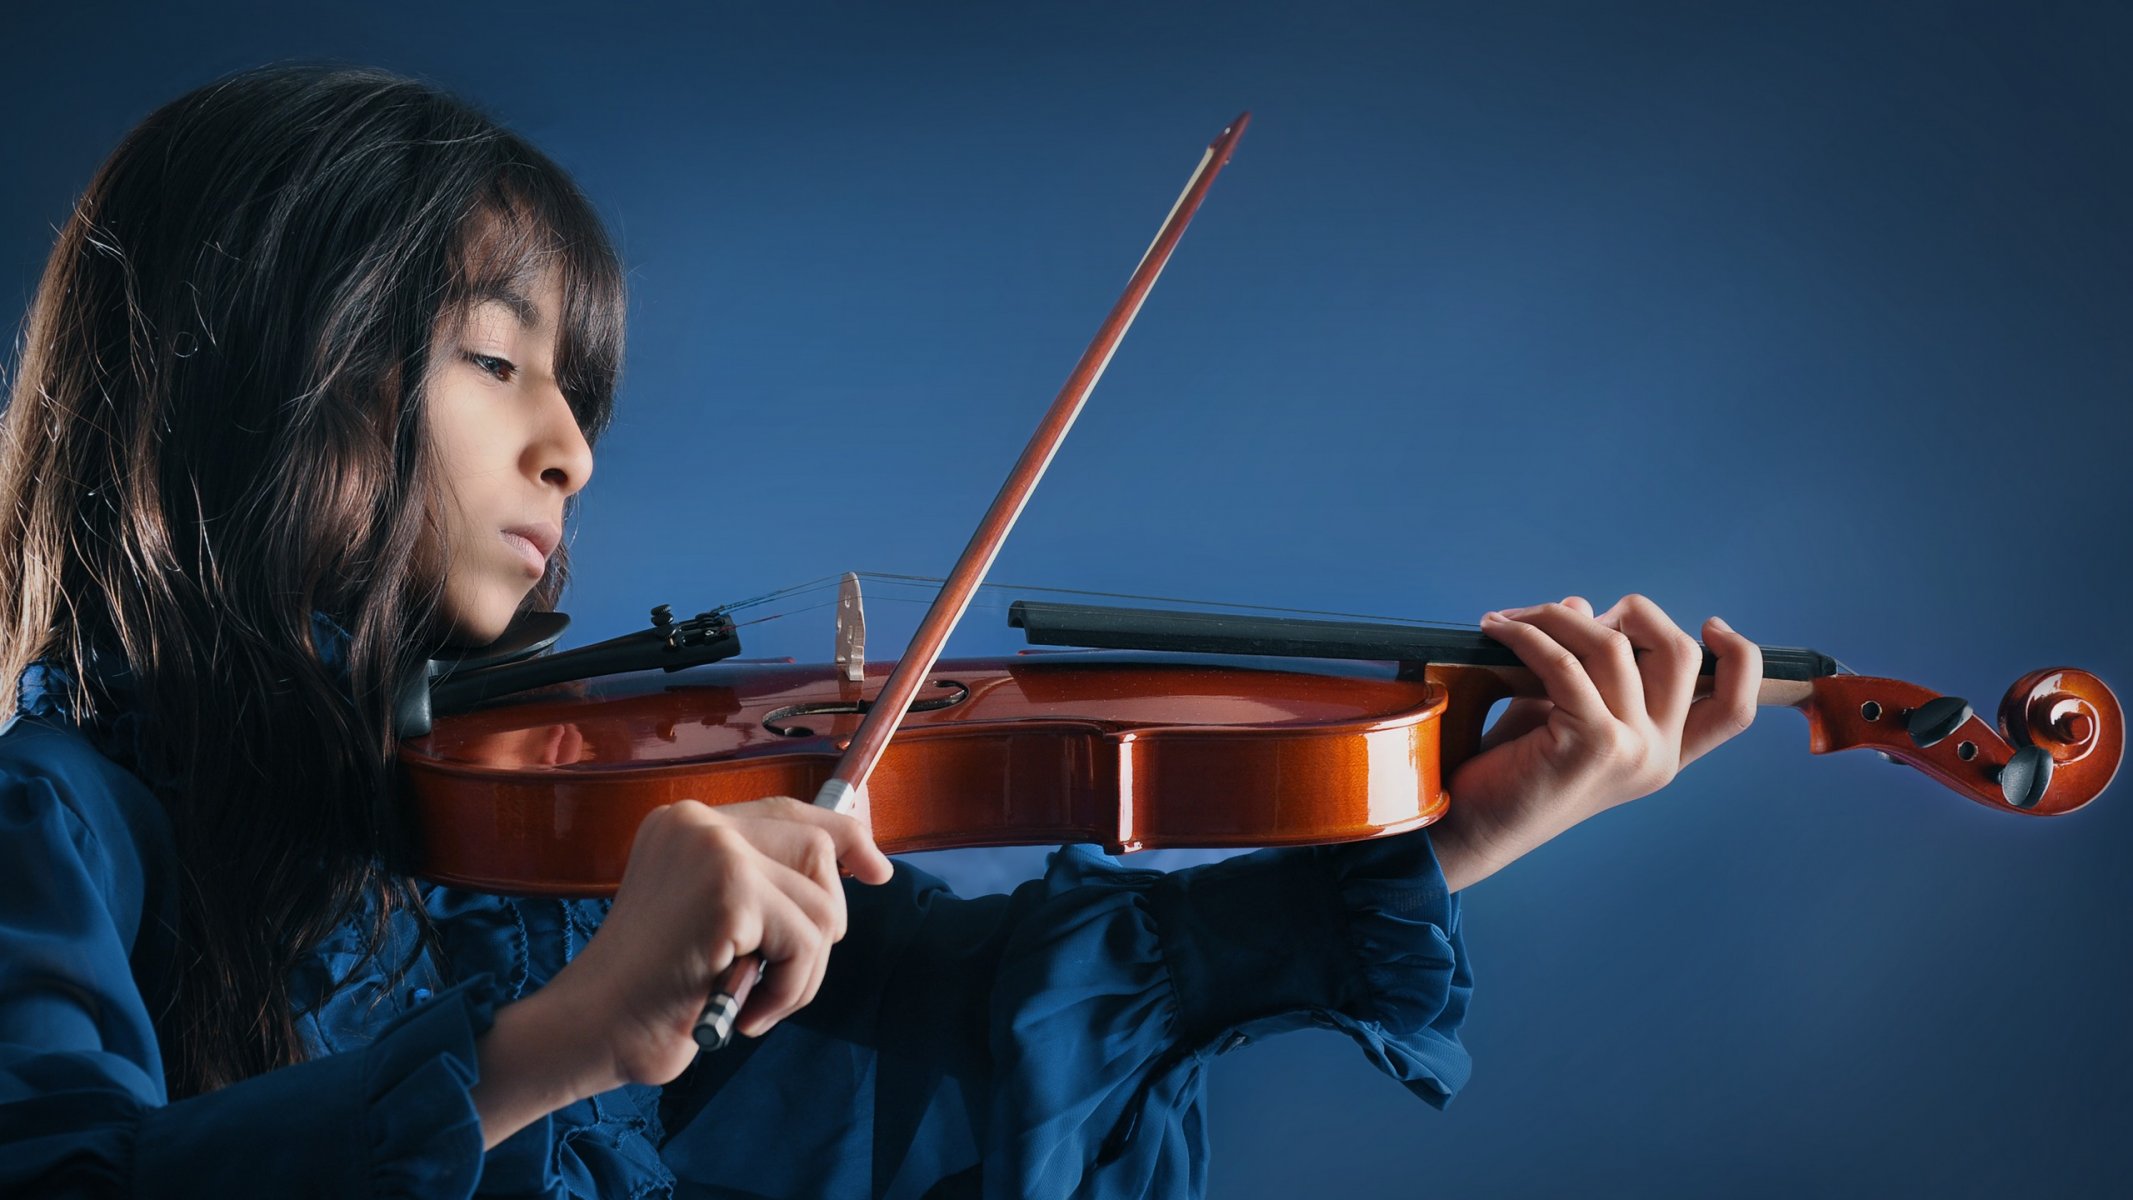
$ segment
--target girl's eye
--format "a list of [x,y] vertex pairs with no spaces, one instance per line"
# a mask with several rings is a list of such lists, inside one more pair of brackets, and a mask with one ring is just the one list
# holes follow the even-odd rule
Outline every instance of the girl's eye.
[[467,357],[477,368],[504,382],[509,382],[516,369],[514,364],[509,360],[495,356],[475,353],[469,353]]

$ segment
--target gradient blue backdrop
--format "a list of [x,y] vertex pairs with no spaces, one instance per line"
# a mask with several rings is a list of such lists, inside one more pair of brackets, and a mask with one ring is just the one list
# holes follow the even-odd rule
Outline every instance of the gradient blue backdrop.
[[[2133,18],[2108,5],[1637,5],[1155,6],[347,5],[296,16],[273,4],[9,5],[0,93],[0,311],[20,314],[57,224],[105,151],[149,108],[224,71],[287,57],[332,57],[426,75],[485,104],[568,165],[609,218],[630,266],[634,302],[625,397],[575,540],[577,637],[630,627],[657,600],[690,609],[844,569],[942,572],[1209,139],[1240,108],[1256,121],[995,570],[999,579],[1469,620],[1489,607],[1644,590],[1688,624],[1719,611],[1744,632],[1993,704],[2022,671],[2073,662],[2133,688],[2124,633],[2133,362]],[[1303,1034],[1221,1059],[1212,1079],[1218,1196],[2104,1194],[2127,1172],[2132,793],[2055,822],[1992,813],[1866,755],[1810,759],[1799,718],[1777,710],[1663,793],[1580,828],[1470,892],[1475,1079],[1446,1114],[1432,1114],[1330,1037]],[[825,655],[821,613],[755,629],[750,652]],[[1002,886],[1035,869],[1029,853],[934,860],[969,887]],[[959,652],[1011,647],[990,621],[958,635]]]

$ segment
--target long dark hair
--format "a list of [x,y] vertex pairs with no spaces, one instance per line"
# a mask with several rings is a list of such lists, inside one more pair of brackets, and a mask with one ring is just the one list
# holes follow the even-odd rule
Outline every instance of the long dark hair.
[[[129,716],[139,772],[170,809],[180,863],[180,960],[158,1023],[172,1095],[203,1092],[303,1057],[288,992],[291,969],[337,924],[367,910],[373,955],[395,910],[422,911],[411,885],[391,868],[402,851],[393,782],[392,698],[434,651],[444,554],[422,401],[435,330],[490,286],[557,269],[565,289],[555,372],[589,439],[607,423],[622,346],[622,272],[598,217],[564,172],[534,147],[459,100],[418,82],[373,70],[286,65],[229,76],[160,108],[131,132],[100,168],[61,231],[27,320],[0,440],[0,703],[11,712],[20,671],[51,662],[73,681],[70,709],[86,725]],[[313,635],[319,615],[347,631],[345,652],[325,654]],[[527,606],[549,607],[564,582],[560,554]]]

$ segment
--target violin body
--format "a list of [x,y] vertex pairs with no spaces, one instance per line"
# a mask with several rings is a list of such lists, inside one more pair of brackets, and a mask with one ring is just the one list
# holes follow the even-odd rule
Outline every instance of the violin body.
[[[1120,852],[1151,848],[1268,846],[1357,840],[1425,826],[1446,811],[1445,772],[1443,733],[1453,691],[1441,681],[1336,663],[1316,672],[1067,652],[939,662],[867,786],[867,811],[878,846],[890,853],[957,847],[1089,842]],[[618,885],[639,824],[651,809],[687,798],[715,805],[778,795],[809,797],[827,779],[889,669],[885,663],[854,683],[831,666],[726,662],[677,672],[612,677],[521,697],[510,705],[437,718],[430,732],[400,745],[428,878],[477,890],[556,895],[610,895]],[[1488,701],[1459,705],[1453,723],[1478,725]],[[1493,701],[1503,688],[1470,690]]]

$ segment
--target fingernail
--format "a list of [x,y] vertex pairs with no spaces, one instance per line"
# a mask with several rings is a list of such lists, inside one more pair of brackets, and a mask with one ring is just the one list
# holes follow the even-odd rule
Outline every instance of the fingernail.
[[1486,624],[1497,621],[1501,621],[1505,619],[1504,613],[1500,611],[1490,611],[1482,615],[1481,623]]
[[1724,632],[1733,632],[1732,627],[1721,618],[1715,615],[1710,618],[1712,624],[1718,629]]

